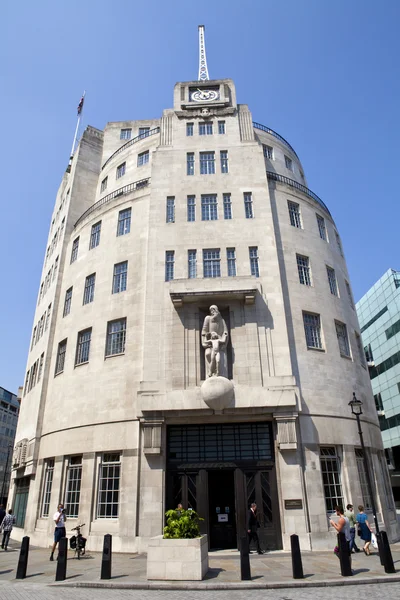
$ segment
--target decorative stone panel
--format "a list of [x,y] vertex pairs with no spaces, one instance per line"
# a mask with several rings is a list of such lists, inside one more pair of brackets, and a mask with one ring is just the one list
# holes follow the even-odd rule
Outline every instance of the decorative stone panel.
[[277,437],[278,445],[281,451],[286,450],[293,450],[297,449],[297,445],[296,422],[297,415],[274,415],[277,423]]
[[161,444],[162,436],[162,432],[163,420],[146,420],[142,422],[143,434],[143,450],[145,454],[161,454],[162,442]]

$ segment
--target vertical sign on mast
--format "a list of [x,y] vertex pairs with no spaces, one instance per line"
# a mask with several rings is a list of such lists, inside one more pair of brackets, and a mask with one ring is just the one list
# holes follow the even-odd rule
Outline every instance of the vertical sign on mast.
[[77,122],[73,140],[72,148],[71,150],[69,163],[66,171],[69,173],[71,170],[72,161],[75,149],[76,142],[78,134],[81,117],[83,109],[84,101],[86,92],[84,91],[77,108]]
[[199,31],[199,68],[198,81],[205,81],[210,79],[209,76],[206,57],[205,42],[205,38],[204,33],[205,29],[204,25],[199,25],[198,29]]

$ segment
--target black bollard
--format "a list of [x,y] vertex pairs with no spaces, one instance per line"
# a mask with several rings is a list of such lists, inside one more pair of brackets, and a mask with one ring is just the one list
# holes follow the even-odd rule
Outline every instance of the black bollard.
[[247,536],[240,537],[240,554],[241,576],[241,580],[251,580],[251,575],[249,553],[249,542]]
[[101,568],[101,579],[111,579],[112,561],[112,536],[109,534],[104,535],[103,550]]
[[290,536],[291,545],[292,563],[292,570],[294,579],[300,579],[304,578],[302,562],[299,540],[298,535],[294,534]]
[[351,559],[349,551],[349,545],[347,541],[343,532],[339,532],[338,535],[339,559],[340,559],[341,573],[342,576],[351,576],[353,575],[351,567]]
[[60,539],[59,544],[59,551],[57,560],[57,564],[55,581],[62,581],[66,579],[67,563],[67,551],[68,547],[67,545],[68,541],[66,537]]
[[396,571],[394,565],[391,551],[386,531],[380,531],[381,546],[381,550],[383,561],[383,565],[386,573],[395,573]]
[[384,565],[384,551],[382,545],[381,537],[381,533],[379,532],[375,534],[378,546],[378,552],[380,560],[380,563],[383,567]]
[[28,536],[24,536],[22,539],[17,569],[16,579],[24,579],[26,576],[29,552],[29,545],[30,539]]

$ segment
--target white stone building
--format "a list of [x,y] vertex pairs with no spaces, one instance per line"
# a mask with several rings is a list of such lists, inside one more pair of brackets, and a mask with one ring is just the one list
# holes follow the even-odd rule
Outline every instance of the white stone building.
[[[336,503],[369,504],[356,424],[348,406],[354,390],[365,405],[362,423],[375,483],[379,518],[391,539],[397,538],[397,524],[377,417],[340,237],[328,208],[308,187],[300,160],[288,142],[269,128],[253,122],[248,105],[238,105],[232,79],[183,82],[175,85],[173,108],[164,110],[160,119],[108,123],[103,132],[88,126],[57,194],[39,292],[16,441],[23,451],[15,452],[11,503],[24,509],[15,536],[29,535],[33,544],[48,546],[54,534],[52,516],[59,500],[66,502],[69,528],[84,521],[89,548],[99,550],[105,533],[112,533],[114,551],[143,551],[149,538],[162,532],[165,511],[180,502],[200,512],[212,547],[234,547],[246,528],[246,508],[255,499],[260,511],[262,546],[289,549],[291,533],[299,534],[302,548],[332,549],[333,537],[327,517]],[[228,378],[233,382],[234,396],[225,408],[214,410],[205,403],[201,387],[206,375],[200,330],[211,305],[217,305],[230,332],[227,350]]]

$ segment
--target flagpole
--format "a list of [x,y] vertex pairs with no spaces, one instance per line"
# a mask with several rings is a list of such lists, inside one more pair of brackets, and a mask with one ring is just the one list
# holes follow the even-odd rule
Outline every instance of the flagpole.
[[83,103],[85,96],[85,92],[84,90],[80,103],[81,109],[78,113],[78,115],[76,127],[74,135],[73,142],[70,155],[69,163],[67,168],[67,172],[71,171],[72,162],[75,149],[80,123],[83,110]]

